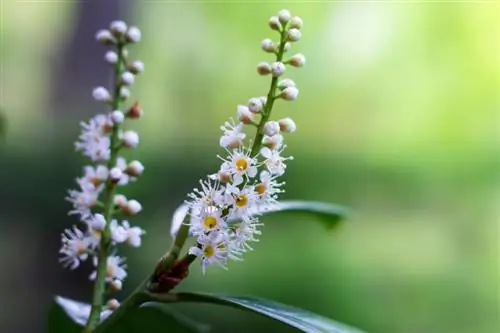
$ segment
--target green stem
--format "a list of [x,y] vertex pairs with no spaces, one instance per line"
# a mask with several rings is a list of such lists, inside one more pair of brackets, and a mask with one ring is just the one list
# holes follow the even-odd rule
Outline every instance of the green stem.
[[[253,144],[251,152],[251,156],[255,156],[259,151],[262,144],[262,140],[264,136],[264,127],[266,123],[269,119],[271,115],[272,108],[275,100],[275,92],[277,88],[278,77],[273,77],[271,83],[269,91],[267,95],[267,99],[266,103],[263,108],[262,112],[262,116],[258,125],[255,140]],[[276,55],[276,62],[282,62],[283,57],[284,53],[284,49],[286,42],[286,27],[283,27],[283,30],[281,31],[279,48]]]
[[[102,308],[103,297],[105,293],[107,261],[108,256],[111,245],[110,224],[114,211],[114,205],[115,183],[107,182],[104,194],[104,215],[107,222],[102,234],[101,239],[98,256],[97,272],[94,287],[92,299],[92,305],[89,317],[83,332],[88,333],[92,332],[99,321]],[[120,41],[117,45],[118,60],[115,66],[115,82],[112,106],[112,110],[116,110],[120,109],[122,99],[120,95],[121,84],[120,84],[123,65],[124,64],[123,49],[123,45]],[[111,153],[107,165],[109,170],[115,166],[119,149],[116,144],[118,140],[118,136],[120,128],[119,125],[114,125],[110,140]]]

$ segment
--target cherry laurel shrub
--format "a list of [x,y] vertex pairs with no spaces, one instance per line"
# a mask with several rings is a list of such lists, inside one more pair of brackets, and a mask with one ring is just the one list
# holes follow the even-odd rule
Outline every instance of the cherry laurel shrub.
[[[77,224],[65,230],[61,236],[60,263],[72,271],[88,260],[95,268],[88,278],[94,283],[90,305],[57,296],[49,316],[49,332],[130,332],[157,331],[156,327],[177,327],[171,331],[202,331],[207,329],[175,314],[167,307],[170,302],[198,302],[231,306],[265,316],[306,332],[360,332],[353,328],[301,309],[254,297],[193,293],[173,293],[173,289],[187,277],[190,265],[199,262],[204,275],[214,266],[227,269],[230,260],[241,261],[245,253],[252,250],[261,233],[262,217],[267,214],[283,211],[300,211],[318,215],[332,225],[344,215],[345,211],[342,207],[326,203],[301,201],[284,201],[279,198],[286,184],[281,180],[292,157],[286,155],[285,137],[295,132],[297,127],[291,117],[275,118],[272,113],[274,103],[295,101],[300,93],[295,82],[283,76],[287,72],[305,66],[306,58],[302,53],[290,53],[302,36],[303,20],[285,9],[270,18],[268,25],[278,35],[275,40],[266,37],[261,43],[262,50],[275,58],[272,62],[259,62],[256,70],[259,75],[270,77],[270,86],[266,95],[253,97],[236,108],[236,115],[221,126],[220,149],[220,168],[199,181],[199,186],[186,196],[186,200],[176,211],[171,222],[172,245],[146,279],[122,303],[112,295],[121,290],[127,275],[126,259],[118,253],[121,247],[140,247],[146,231],[130,222],[143,209],[139,202],[120,193],[122,188],[139,180],[145,171],[145,166],[139,160],[126,160],[120,153],[138,148],[140,141],[139,134],[129,127],[143,117],[143,111],[137,102],[129,104],[130,90],[145,68],[142,62],[129,57],[129,48],[141,41],[141,30],[122,21],[113,21],[108,28],[97,32],[96,41],[110,48],[103,57],[115,73],[113,87],[96,87],[91,94],[95,101],[109,105],[109,113],[96,115],[88,121],[81,123],[81,133],[75,144],[75,149],[89,159],[89,163],[83,169],[83,175],[76,179],[77,189],[68,190],[67,200],[73,205],[69,214],[77,216]],[[184,245],[192,237],[194,245],[185,250]]]

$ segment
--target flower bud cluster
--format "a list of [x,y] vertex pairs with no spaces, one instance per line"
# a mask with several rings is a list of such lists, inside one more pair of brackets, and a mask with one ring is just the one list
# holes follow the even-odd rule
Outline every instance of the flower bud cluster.
[[[98,31],[95,40],[112,48],[105,53],[104,60],[113,66],[116,78],[112,93],[105,87],[95,87],[92,94],[95,101],[110,104],[110,113],[93,116],[88,122],[81,122],[81,133],[75,144],[75,149],[90,159],[91,163],[83,168],[83,175],[76,179],[78,189],[69,190],[67,200],[74,206],[69,213],[79,216],[81,224],[66,230],[62,233],[61,264],[74,270],[84,261],[91,258],[95,266],[98,267],[98,255],[105,245],[107,257],[105,281],[109,283],[109,291],[121,290],[122,282],[127,275],[124,259],[116,254],[117,246],[122,243],[136,248],[141,245],[141,238],[145,231],[139,227],[131,226],[128,220],[119,220],[114,217],[120,214],[126,216],[134,216],[143,209],[138,201],[116,193],[117,188],[124,186],[140,177],[144,170],[143,164],[136,160],[129,161],[117,155],[121,150],[138,147],[140,137],[134,130],[123,130],[125,119],[138,119],[143,114],[137,102],[128,108],[123,105],[130,94],[129,90],[136,80],[136,76],[144,70],[144,64],[138,60],[129,61],[126,46],[140,41],[141,33],[137,27],[128,27],[124,21],[113,21],[108,29]],[[110,309],[119,306],[116,301],[111,300],[108,305]],[[97,269],[90,276],[91,281],[96,278]]]
[[[260,234],[259,212],[265,207],[279,203],[278,195],[283,192],[283,183],[277,179],[285,174],[287,161],[293,159],[282,155],[285,148],[283,134],[292,133],[297,129],[294,121],[288,117],[278,120],[269,120],[274,101],[280,99],[291,101],[297,99],[298,91],[294,82],[289,79],[279,79],[285,71],[287,66],[300,67],[305,63],[304,55],[298,54],[284,61],[283,56],[290,49],[291,43],[297,42],[301,36],[302,20],[298,17],[292,16],[288,10],[283,10],[269,20],[270,27],[280,33],[280,41],[274,42],[270,39],[264,39],[261,44],[263,51],[276,54],[276,61],[271,63],[261,62],[256,68],[260,75],[272,75],[271,88],[267,96],[250,98],[246,104],[237,106],[236,115],[238,122],[231,119],[220,128],[223,132],[219,142],[226,152],[226,156],[219,156],[222,162],[218,172],[209,176],[207,180],[200,180],[201,187],[188,194],[189,220],[190,234],[197,237],[197,245],[190,248],[189,254],[200,257],[203,273],[209,265],[227,266],[228,259],[241,259],[242,254],[252,249],[250,244],[257,241]],[[245,129],[252,126],[257,127],[256,139],[246,144],[247,135]]]

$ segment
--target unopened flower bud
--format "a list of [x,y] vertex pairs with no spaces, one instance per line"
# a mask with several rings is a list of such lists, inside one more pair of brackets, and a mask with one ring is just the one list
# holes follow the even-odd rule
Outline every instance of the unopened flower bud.
[[118,21],[115,21],[111,22],[110,26],[110,30],[112,34],[116,37],[120,37],[124,35],[127,30],[127,26],[125,22],[117,20]]
[[285,71],[286,67],[283,62],[273,62],[271,66],[271,70],[272,74],[274,77],[278,77],[282,75]]
[[132,62],[129,67],[128,70],[134,74],[138,74],[143,72],[144,70],[144,63],[140,61],[137,60],[137,61]]
[[269,63],[265,62],[260,62],[257,66],[257,71],[261,76],[267,75],[271,73],[271,66]]
[[296,42],[300,40],[301,36],[301,31],[295,28],[291,28],[293,29],[288,30],[287,35],[287,40],[292,42]]
[[264,126],[264,131],[265,135],[269,136],[273,136],[279,133],[280,131],[280,126],[278,122],[274,121],[268,121]]
[[139,142],[139,135],[134,131],[129,130],[124,132],[122,137],[122,141],[125,147],[134,148],[138,146]]
[[110,284],[110,288],[112,292],[117,292],[121,290],[122,288],[122,281],[117,279],[114,279]]
[[289,10],[285,9],[278,11],[278,18],[281,24],[285,25],[289,22],[291,18],[291,14]]
[[269,136],[264,136],[263,141],[262,139],[262,144],[272,150],[278,149],[282,146],[283,140],[283,136],[279,134],[271,137]]
[[295,132],[296,128],[296,124],[295,123],[291,118],[287,117],[288,118],[284,118],[278,121],[280,128],[281,131],[285,133],[291,133]]
[[121,79],[123,83],[124,84],[128,86],[129,86],[133,84],[135,80],[135,75],[130,72],[127,71],[122,74]]
[[125,100],[126,98],[127,100],[130,96],[130,90],[126,87],[121,87],[120,90],[120,97]]
[[92,94],[94,99],[97,101],[102,102],[108,102],[111,100],[111,96],[109,92],[106,88],[102,87],[95,87]]
[[218,176],[219,181],[222,183],[227,183],[231,181],[231,177],[232,178],[230,173],[225,171],[219,171]]
[[127,202],[127,198],[124,195],[120,194],[118,194],[114,196],[114,200],[113,201],[115,206],[118,206],[122,208],[126,206],[128,201]]
[[282,29],[282,26],[278,17],[276,16],[274,16],[269,19],[269,25],[271,29],[279,31]]
[[299,53],[294,55],[288,60],[288,62],[287,63],[295,67],[302,67],[305,65],[306,59],[304,55]]
[[134,160],[128,164],[126,169],[125,172],[129,175],[134,177],[138,177],[139,176],[143,173],[145,168],[144,167],[142,163],[140,161]]
[[262,96],[258,98],[260,99],[263,106],[264,107],[266,105],[267,101],[267,96]]
[[134,119],[138,119],[139,118],[143,115],[143,111],[138,102],[135,102],[131,108],[129,109],[127,113],[127,117]]
[[122,208],[125,214],[130,215],[135,215],[139,213],[142,209],[142,205],[136,200],[129,200],[126,205]]
[[106,221],[103,215],[101,214],[95,213],[90,223],[90,228],[91,226],[92,230],[99,231],[105,230],[104,229],[106,225]]
[[126,34],[126,38],[128,42],[133,43],[138,43],[141,39],[141,32],[139,28],[135,27],[130,27],[127,32]]
[[274,42],[270,39],[264,39],[261,43],[261,47],[263,51],[271,53],[275,52],[277,49],[277,45],[273,43]]
[[109,173],[109,176],[112,182],[116,182],[120,180],[123,174],[122,170],[116,167],[115,167],[111,169]]
[[290,87],[294,87],[296,86],[294,81],[290,79],[283,79],[278,82],[278,85],[277,85],[280,90],[284,90],[286,88]]
[[290,42],[286,42],[284,46],[284,52],[288,52],[291,48],[291,44]]
[[251,112],[255,113],[259,113],[262,109],[263,108],[263,104],[261,98],[250,98],[248,102],[248,108]]
[[118,55],[113,51],[109,51],[105,54],[104,58],[107,63],[112,64],[116,64],[118,60]]
[[296,99],[298,95],[299,91],[296,87],[288,87],[283,90],[280,95],[281,98],[288,101],[292,101]]
[[111,113],[111,120],[112,120],[114,124],[119,124],[123,123],[124,119],[125,116],[124,116],[123,112],[119,110],[116,110]]
[[118,300],[113,298],[113,299],[108,300],[107,304],[107,308],[111,310],[116,310],[120,305],[119,301]]
[[301,18],[297,16],[293,16],[290,21],[289,28],[301,29],[303,26],[303,22]]
[[254,114],[250,111],[248,107],[243,105],[238,105],[237,108],[237,114],[239,121],[240,121],[245,124],[251,124],[253,120],[254,116]]
[[105,45],[107,45],[115,43],[115,40],[109,30],[104,29],[98,31],[95,36],[96,41]]

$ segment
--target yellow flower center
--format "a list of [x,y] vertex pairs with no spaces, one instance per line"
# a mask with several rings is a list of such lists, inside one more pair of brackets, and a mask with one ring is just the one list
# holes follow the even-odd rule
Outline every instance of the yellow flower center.
[[211,216],[206,216],[203,222],[205,228],[208,229],[212,229],[216,227],[218,223],[217,219],[215,217]]
[[215,249],[211,246],[206,246],[204,249],[204,256],[206,257],[210,257],[214,256],[215,253]]
[[248,165],[248,163],[246,159],[245,158],[241,158],[241,159],[236,160],[235,164],[238,171],[245,171],[247,169]]
[[236,206],[240,208],[246,206],[248,202],[248,197],[245,195],[243,194],[241,194],[237,196],[235,200]]
[[261,195],[265,193],[266,189],[266,185],[263,183],[258,184],[255,188],[255,191]]

